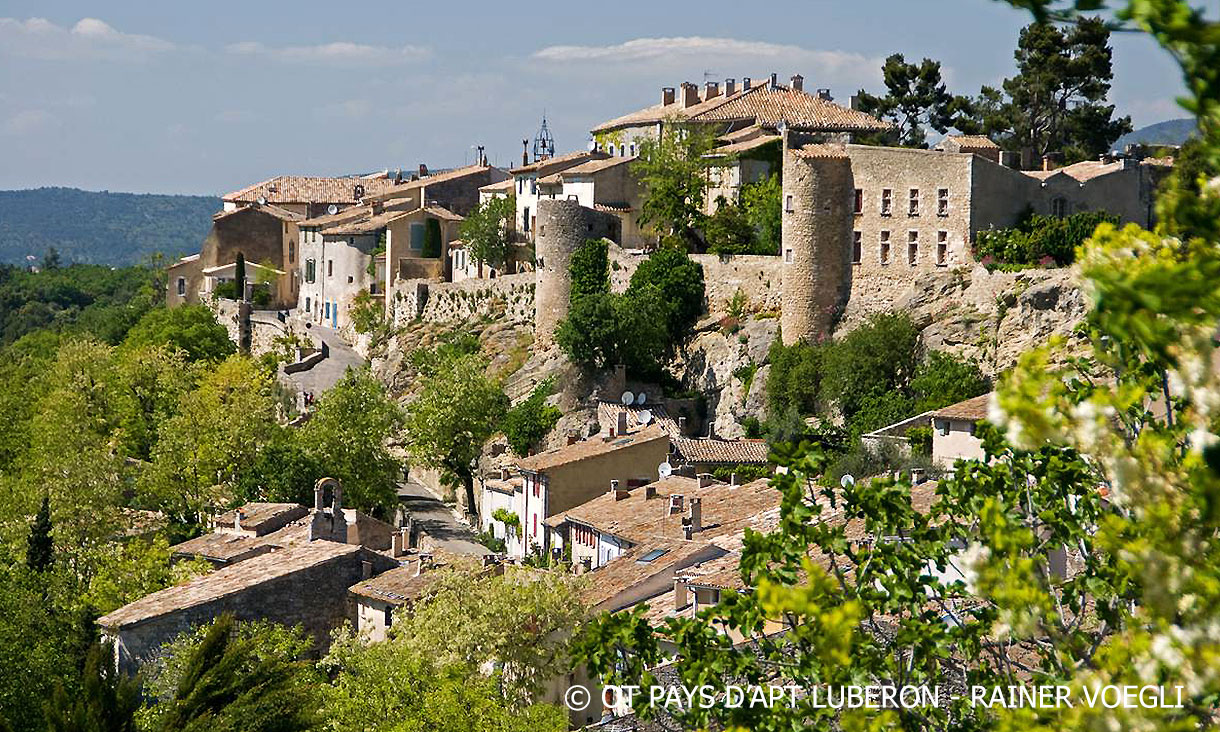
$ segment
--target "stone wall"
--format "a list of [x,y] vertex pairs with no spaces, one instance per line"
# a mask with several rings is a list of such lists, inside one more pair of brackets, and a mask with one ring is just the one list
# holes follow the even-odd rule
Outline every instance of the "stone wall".
[[584,207],[573,200],[543,199],[538,203],[537,232],[535,239],[537,286],[535,296],[535,337],[540,347],[551,344],[557,324],[567,315],[570,299],[570,277],[568,269],[571,254],[587,240],[605,238],[618,242],[620,235],[620,222],[616,216]]
[[490,279],[474,279],[453,283],[431,283],[427,285],[427,298],[420,315],[424,321],[440,323],[465,321],[484,316],[492,316],[511,322],[530,322],[534,315],[535,274],[530,272]]
[[738,291],[746,298],[746,312],[780,311],[782,302],[782,258],[778,256],[697,254],[690,257],[703,268],[706,304],[708,312],[712,314],[727,314],[728,304]]
[[[273,350],[275,338],[288,334],[291,329],[301,334],[302,329],[294,329],[279,321],[275,311],[254,311],[251,315],[252,340],[251,345],[251,355],[256,357]],[[237,345],[240,337],[238,317],[238,302],[230,299],[214,298],[208,304],[215,314],[218,322],[226,328],[230,340]],[[315,339],[307,335],[302,338],[307,341]]]

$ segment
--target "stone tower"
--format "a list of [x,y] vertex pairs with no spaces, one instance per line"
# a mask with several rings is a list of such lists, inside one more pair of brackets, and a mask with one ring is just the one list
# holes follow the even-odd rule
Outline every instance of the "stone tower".
[[783,342],[788,345],[804,340],[816,340],[830,335],[834,321],[850,293],[851,259],[854,190],[851,163],[844,146],[833,144],[803,144],[797,134],[789,132],[784,135],[782,208],[782,293],[781,326]]
[[541,199],[538,204],[535,241],[536,274],[535,301],[535,345],[545,347],[553,343],[555,330],[568,313],[571,287],[569,268],[571,254],[588,240],[605,238],[618,242],[621,225],[617,216],[582,206],[575,200]]

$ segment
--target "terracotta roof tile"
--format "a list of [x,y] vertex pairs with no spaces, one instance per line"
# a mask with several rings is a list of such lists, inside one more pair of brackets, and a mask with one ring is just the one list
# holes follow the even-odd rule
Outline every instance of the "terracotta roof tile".
[[292,222],[304,221],[306,217],[302,214],[282,208],[273,204],[260,204],[256,202],[227,211],[221,211],[213,215],[214,222],[236,214],[251,211],[263,212],[283,221]]
[[396,184],[391,180],[391,185],[377,192],[371,192],[365,196],[365,200],[374,201],[391,199],[420,188],[435,184],[457,180],[470,176],[477,175],[499,170],[492,166],[470,165],[433,174],[412,180],[406,180]]
[[261,197],[271,204],[297,203],[356,203],[361,197],[356,195],[358,186],[362,188],[364,197],[392,188],[395,181],[381,175],[374,177],[341,177],[335,178],[300,176],[279,176],[225,195],[222,200],[232,202],[255,202]]
[[298,519],[308,514],[310,510],[300,504],[292,503],[249,502],[237,509],[227,511],[215,517],[212,522],[212,527],[234,527],[238,511],[242,512],[241,526],[243,530],[253,531],[257,534],[262,534],[284,525],[290,521]]
[[581,150],[568,153],[521,166],[508,170],[512,175],[533,173],[537,175],[542,176],[577,165],[589,160],[596,160],[610,157],[605,153],[596,151],[585,151]]
[[257,554],[276,550],[276,546],[264,538],[232,533],[213,532],[176,544],[170,548],[173,555],[187,557],[199,556],[217,562],[227,563]]
[[953,141],[961,151],[984,150],[998,150],[999,146],[988,137],[980,135],[947,135],[944,141]]
[[640,415],[645,411],[649,411],[651,419],[650,424],[655,424],[663,429],[673,438],[677,438],[681,436],[677,422],[669,416],[663,404],[624,405],[620,402],[606,401],[599,401],[597,407],[597,416],[599,424],[605,429],[616,425],[619,413],[624,411],[627,415],[627,426],[629,430],[634,430],[640,427]]
[[940,409],[933,412],[933,417],[947,419],[969,420],[976,421],[986,419],[991,398],[993,393],[988,393],[983,395],[977,396]]
[[734,155],[750,151],[771,144],[781,142],[781,137],[777,135],[762,135],[720,146],[710,151],[707,156],[715,156]]
[[767,444],[762,440],[729,440],[683,437],[674,439],[674,451],[686,461],[701,463],[734,463],[767,464],[769,451]]
[[[615,610],[619,608],[608,604],[621,594],[659,575],[668,574],[697,562],[701,558],[711,558],[724,552],[710,543],[677,539],[650,542],[633,548],[599,568],[585,575],[588,582],[580,597],[594,609]],[[645,556],[658,551],[663,552],[650,561],[641,561]]]
[[518,468],[531,472],[540,472],[555,467],[609,453],[621,449],[646,444],[659,439],[669,440],[665,431],[655,426],[650,426],[645,429],[608,439],[597,436],[569,445],[543,452],[517,461]]
[[764,85],[734,96],[731,100],[691,116],[692,122],[749,121],[776,129],[781,122],[789,127],[805,130],[840,131],[877,131],[890,129],[892,125],[860,111],[847,108],[812,94],[783,87]]

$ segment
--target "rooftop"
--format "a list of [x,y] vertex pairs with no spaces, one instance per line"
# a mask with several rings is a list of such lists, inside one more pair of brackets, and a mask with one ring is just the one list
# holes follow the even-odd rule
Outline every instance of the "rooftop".
[[271,551],[278,548],[264,538],[232,533],[214,532],[199,536],[172,546],[171,550],[173,554],[183,556],[200,556],[210,560],[226,563],[254,552]]
[[421,572],[418,564],[421,560],[417,558],[412,562],[390,570],[352,586],[348,591],[357,596],[398,606],[414,601],[441,576],[440,570],[450,567],[474,568],[479,566],[478,558],[467,555],[459,555],[440,553],[432,567]]
[[738,141],[716,147],[707,154],[710,156],[720,156],[737,155],[743,153],[775,143],[780,143],[782,138],[777,135],[758,135]]
[[133,625],[152,618],[215,601],[269,581],[343,557],[354,556],[366,550],[359,546],[325,541],[317,541],[302,546],[268,553],[222,568],[179,585],[167,588],[141,598],[100,618],[97,623],[104,628],[116,628]]
[[756,439],[722,440],[722,439],[678,437],[673,440],[675,452],[686,461],[698,463],[742,463],[764,465],[768,463],[769,448],[764,440]]
[[981,135],[947,135],[942,142],[951,141],[957,145],[962,150],[998,150],[999,146],[988,137]]
[[762,85],[740,94],[723,103],[692,115],[691,119],[696,122],[733,121],[749,121],[776,129],[781,123],[789,127],[804,130],[835,131],[878,131],[890,129],[892,125],[863,112],[844,107],[817,95],[780,86]]
[[833,144],[808,144],[793,150],[793,153],[798,157],[809,159],[816,158],[838,158],[849,159],[845,146]]
[[989,404],[993,393],[989,392],[934,411],[932,416],[936,418],[978,421],[987,419]]
[[620,156],[611,158],[590,160],[540,178],[538,182],[545,185],[561,183],[570,177],[594,175],[599,172],[636,161],[636,156]]
[[582,163],[586,161],[603,159],[609,157],[606,153],[582,150],[568,153],[514,168],[509,171],[512,175],[527,174],[531,173],[541,176],[547,175]]
[[479,175],[500,170],[493,166],[483,165],[470,165],[426,176],[404,181],[397,183],[391,180],[391,185],[377,192],[370,192],[365,198],[372,201],[391,199],[414,190],[441,183],[448,182],[471,176]]
[[295,503],[250,502],[237,509],[227,511],[217,516],[212,522],[212,527],[234,527],[238,511],[242,511],[241,529],[251,531],[259,535],[265,533],[264,529],[270,530],[281,526],[290,521],[308,514],[308,508]]
[[299,222],[307,218],[302,214],[288,210],[270,203],[262,204],[256,202],[228,211],[221,211],[213,215],[213,220],[217,221],[236,214],[256,211],[268,214],[283,221],[292,222]]
[[261,198],[271,204],[298,203],[355,203],[360,199],[394,187],[394,181],[383,174],[367,177],[334,177],[278,176],[224,195],[223,200],[229,202],[256,202]]
[[702,557],[712,557],[723,552],[711,543],[677,539],[653,541],[633,548],[596,570],[586,575],[588,583],[581,596],[589,606],[594,608],[613,599],[622,593],[656,576],[692,564]]
[[641,426],[640,419],[643,412],[648,411],[651,418],[649,423],[657,425],[666,431],[673,439],[681,436],[677,421],[669,416],[664,405],[660,403],[628,406],[616,401],[599,401],[597,407],[597,417],[599,424],[607,427],[616,425],[619,413],[627,413],[627,426],[629,431],[635,430]]
[[651,425],[641,430],[607,439],[597,436],[569,445],[546,451],[517,461],[517,467],[527,472],[540,472],[552,468],[607,454],[617,450],[649,443],[656,440],[668,440],[668,434],[659,427]]

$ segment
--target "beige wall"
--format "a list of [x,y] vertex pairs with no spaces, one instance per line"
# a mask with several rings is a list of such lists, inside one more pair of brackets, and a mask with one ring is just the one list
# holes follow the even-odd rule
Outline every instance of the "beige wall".
[[[973,435],[974,421],[956,420],[933,418],[933,460],[946,467],[951,467],[957,459],[982,460],[986,457],[980,439]],[[942,433],[947,426],[947,435]]]

